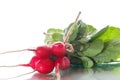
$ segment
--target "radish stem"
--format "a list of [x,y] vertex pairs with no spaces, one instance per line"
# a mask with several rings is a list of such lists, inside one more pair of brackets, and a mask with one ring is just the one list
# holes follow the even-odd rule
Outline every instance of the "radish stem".
[[57,63],[57,65],[55,67],[56,77],[57,79],[55,80],[60,80],[61,78],[59,65],[61,64]]

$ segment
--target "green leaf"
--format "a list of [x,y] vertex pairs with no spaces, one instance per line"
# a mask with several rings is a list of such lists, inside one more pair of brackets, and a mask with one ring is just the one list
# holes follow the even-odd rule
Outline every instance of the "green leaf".
[[60,29],[56,29],[55,32],[59,33],[63,33],[64,31]]
[[91,39],[91,41],[93,41],[97,39],[107,31],[109,27],[108,26],[102,29],[94,35]]
[[87,34],[89,35],[93,35],[91,34],[95,33],[96,29],[97,28],[95,28],[91,25],[88,24],[87,27]]
[[49,28],[47,31],[47,33],[51,33],[51,34],[56,32],[57,33],[63,33],[63,30],[61,29]]
[[81,19],[78,23],[80,24],[78,24],[79,26],[78,33],[78,37],[81,38],[82,37],[86,37],[87,35],[87,26],[84,22],[83,23]]
[[73,65],[77,64],[81,64],[81,62],[82,64],[81,59],[77,58],[79,57],[70,56],[70,60],[71,64],[75,64]]
[[96,34],[92,39],[93,40],[100,39],[104,41],[105,42],[112,41],[110,40],[116,39],[120,39],[120,28],[119,28],[112,26],[108,26],[106,27]]
[[120,55],[120,39],[117,39],[113,40],[107,43],[104,50],[102,51],[103,52],[98,55],[93,57],[93,59],[94,59],[96,63],[101,63],[110,62],[116,58]]
[[[73,39],[74,41],[77,36],[78,30],[78,25],[75,25],[73,30],[69,38],[69,42],[73,41]],[[65,29],[65,36],[67,34],[70,28],[73,24],[72,22],[68,27],[68,28]]]
[[45,40],[44,41],[45,43],[49,41],[51,41],[51,43],[49,44],[51,44],[55,41],[63,41],[63,30],[61,29],[50,28],[47,30],[47,34],[49,34],[45,36]]
[[88,38],[84,37],[79,40],[77,41],[80,42],[82,44],[84,44],[88,42],[90,40]]
[[102,40],[95,40],[97,41],[92,41],[94,42],[90,43],[88,48],[84,50],[83,51],[82,53],[86,56],[92,57],[95,56],[100,53],[103,49],[104,48],[104,44]]
[[49,28],[47,31],[47,33],[53,34],[52,33],[56,32],[56,29],[54,28]]
[[52,35],[52,39],[55,41],[63,41],[63,35],[59,33],[53,33]]
[[[77,38],[78,40],[82,38],[85,38],[93,36],[93,32],[94,34],[96,30],[97,29],[92,26],[93,25],[86,24],[81,20],[79,20],[78,23],[79,26]],[[88,40],[89,40],[89,39],[88,38]]]
[[87,68],[91,68],[94,64],[94,63],[90,58],[86,57],[80,57],[80,58],[82,61],[84,67]]

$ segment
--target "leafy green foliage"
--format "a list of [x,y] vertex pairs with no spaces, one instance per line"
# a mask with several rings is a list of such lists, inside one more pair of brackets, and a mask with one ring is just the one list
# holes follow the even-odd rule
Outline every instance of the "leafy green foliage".
[[96,28],[95,28],[91,25],[88,24],[87,27],[87,35],[92,35],[96,32]]
[[60,29],[50,28],[47,30],[47,33],[51,33],[51,34],[56,32],[57,33],[63,33],[63,30]]
[[100,39],[104,41],[105,42],[111,41],[111,40],[115,39],[119,39],[120,37],[120,28],[119,28],[112,26],[108,26],[106,27],[96,34],[93,38],[93,40]]
[[71,64],[81,64],[82,62],[80,58],[79,57],[71,56],[70,55],[70,60]]
[[116,58],[120,55],[120,39],[116,39],[114,40],[113,40],[107,43],[103,51],[98,55],[93,57],[94,61],[97,63],[101,63],[110,62]]
[[[85,46],[81,48],[83,48],[81,52],[81,50],[78,50],[76,51],[78,55],[80,58],[83,57],[87,57],[87,56],[94,60],[97,64],[100,63],[110,62],[114,60],[120,56],[120,40],[116,40],[116,39],[120,39],[120,29],[116,27],[110,26],[108,26],[104,28],[95,34],[94,34],[96,30],[93,26],[85,24],[84,22],[80,21],[79,22],[78,26],[79,24],[78,32],[76,40],[77,42],[78,40],[79,44],[75,44],[78,46],[78,45],[81,46]],[[84,68],[87,63],[85,63],[82,59],[82,62],[84,66]],[[73,47],[77,48],[75,46]]]
[[80,38],[88,36],[87,35],[87,25],[83,22],[81,20],[79,21],[78,22],[79,28],[77,37]]
[[108,26],[102,29],[93,36],[92,37],[91,39],[92,41],[97,39],[102,35],[108,30]]
[[85,56],[93,57],[94,56],[98,54],[102,51],[104,47],[104,42],[103,44],[102,40],[95,40],[97,41],[92,41],[94,42],[90,43],[89,47],[82,52]]
[[55,41],[63,41],[63,35],[59,33],[53,33],[52,35],[52,39]]
[[80,57],[80,58],[82,61],[84,67],[87,68],[91,68],[94,64],[94,63],[90,58],[86,57]]
[[[73,41],[73,39],[74,41],[77,36],[78,30],[78,25],[75,25],[72,33],[71,34],[69,38],[69,42]],[[72,23],[68,26],[69,27],[64,30],[65,31],[65,35],[66,35],[73,24],[74,23]]]
[[45,43],[48,43],[46,42],[51,41],[51,45],[53,42],[59,41],[63,41],[63,30],[60,29],[50,28],[48,29],[46,34],[47,34],[45,37]]
[[82,21],[80,19],[78,22],[79,28],[77,38],[79,39],[90,36],[90,35],[94,35],[92,34],[96,31],[96,27],[95,29],[92,25],[86,24]]
[[51,34],[57,31],[55,30],[57,29],[51,28],[50,27],[47,31],[47,33],[51,33]]

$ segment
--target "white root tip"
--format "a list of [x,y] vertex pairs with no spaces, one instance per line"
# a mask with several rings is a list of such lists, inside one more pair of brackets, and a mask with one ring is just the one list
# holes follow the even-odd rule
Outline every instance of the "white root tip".
[[30,51],[27,49],[21,49],[23,50],[18,50],[12,51],[8,51],[0,53],[0,55],[1,55],[9,53],[21,52],[26,51]]

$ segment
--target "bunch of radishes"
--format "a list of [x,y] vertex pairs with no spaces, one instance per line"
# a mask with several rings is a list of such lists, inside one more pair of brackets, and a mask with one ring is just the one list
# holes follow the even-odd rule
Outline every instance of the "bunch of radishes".
[[66,47],[64,43],[62,42],[58,42],[54,43],[51,47],[50,45],[46,45],[38,47],[35,49],[29,49],[27,50],[33,51],[37,54],[36,55],[32,57],[31,61],[27,64],[21,64],[17,66],[26,66],[30,67],[34,69],[34,71],[37,71],[44,74],[47,74],[53,71],[54,67],[59,66],[60,71],[61,70],[65,70],[69,68],[70,66],[70,62],[69,58],[65,56],[66,52]]
[[[51,45],[46,45],[40,46],[35,49],[24,49],[26,50],[35,52],[35,57],[34,55],[28,64],[24,64],[14,65],[17,66],[24,66],[31,67],[34,71],[32,72],[37,71],[38,71],[38,72],[43,74],[47,74],[53,71],[54,67],[56,70],[56,72],[57,80],[60,80],[60,77],[59,70],[65,70],[69,68],[70,66],[70,59],[68,58],[66,53],[69,52],[69,53],[73,53],[74,51],[73,47],[69,45],[69,47],[71,50],[68,49],[68,45],[66,43],[70,44],[69,43],[69,38],[73,31],[75,25],[77,24],[79,16],[82,13],[80,12],[79,11],[77,18],[76,17],[75,21],[68,31],[66,35],[64,35],[64,42],[56,42]],[[16,51],[11,51],[0,53],[3,54],[11,52],[15,52],[23,51],[25,50],[18,50]],[[4,67],[8,67],[6,66],[1,66]],[[20,76],[22,76],[21,74]],[[73,48],[70,48],[71,47]]]

